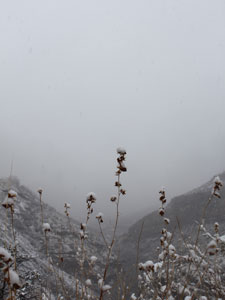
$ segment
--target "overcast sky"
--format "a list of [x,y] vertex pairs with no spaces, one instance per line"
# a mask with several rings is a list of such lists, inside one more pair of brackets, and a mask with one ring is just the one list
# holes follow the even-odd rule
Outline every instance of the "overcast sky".
[[39,0],[1,1],[0,8],[0,135],[1,141],[0,176],[9,176],[11,163],[13,159],[13,174],[18,176],[23,184],[35,190],[40,186],[44,188],[44,199],[63,212],[64,201],[71,202],[73,214],[79,219],[81,211],[85,213],[85,195],[91,191],[97,192],[98,200],[96,210],[107,214],[115,208],[108,198],[114,193],[114,174],[116,166],[116,148],[121,145],[127,149],[127,172],[121,177],[128,194],[121,202],[122,215],[142,209],[146,211],[157,201],[159,187],[165,186],[169,198],[198,186],[225,169],[225,0],[110,0]]

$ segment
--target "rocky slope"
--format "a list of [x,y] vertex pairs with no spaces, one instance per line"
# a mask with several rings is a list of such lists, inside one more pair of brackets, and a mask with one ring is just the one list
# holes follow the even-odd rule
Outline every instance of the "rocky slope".
[[[67,217],[59,213],[52,207],[43,203],[44,222],[50,223],[51,230],[48,234],[47,242],[49,258],[47,260],[45,238],[42,229],[39,194],[31,191],[21,184],[17,178],[12,178],[9,184],[9,179],[0,179],[0,203],[2,204],[8,192],[9,187],[17,193],[17,197],[15,201],[13,218],[16,237],[17,249],[17,263],[18,271],[23,287],[20,291],[20,299],[36,299],[45,290],[51,286],[52,293],[62,294],[66,300],[67,292],[74,293],[75,283],[74,276],[80,280],[85,277],[80,269],[81,251],[80,224],[70,218],[70,225]],[[85,242],[86,259],[85,264],[87,268],[87,261],[92,255],[96,255],[98,259],[95,266],[95,273],[101,272],[104,261],[104,249],[100,235],[95,234],[87,231],[88,238]],[[11,216],[10,209],[7,209],[1,205],[0,210],[0,247],[6,247],[13,253],[14,244],[11,227]],[[3,298],[4,290],[3,277],[0,283],[0,288]],[[93,275],[93,282],[98,279]],[[1,272],[0,276],[4,276]]]

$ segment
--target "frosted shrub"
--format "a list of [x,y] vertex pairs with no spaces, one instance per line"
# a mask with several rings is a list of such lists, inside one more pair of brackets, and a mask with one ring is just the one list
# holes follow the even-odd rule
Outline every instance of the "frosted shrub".
[[[186,242],[181,231],[184,246],[184,250],[180,254],[173,244],[173,234],[168,231],[167,226],[170,220],[164,217],[165,212],[164,205],[166,201],[164,189],[160,190],[160,196],[161,206],[159,210],[159,214],[163,219],[165,227],[162,228],[160,240],[161,251],[158,257],[158,262],[149,261],[139,264],[139,269],[141,273],[139,276],[139,291],[138,300],[144,299],[148,300],[179,299],[192,300],[197,299],[206,300],[221,299],[225,299],[225,277],[222,263],[224,259],[222,253],[223,237],[219,237],[219,224],[216,222],[214,226],[214,235],[210,234],[204,226],[205,210],[214,197],[220,198],[219,192],[222,186],[222,183],[219,177],[215,177],[214,184],[211,195],[204,209],[201,221],[199,225],[196,241],[192,244]],[[204,237],[209,239],[205,247],[200,245],[199,238],[200,233]],[[134,293],[132,297],[134,298]]]
[[15,300],[16,298],[16,294],[17,290],[21,287],[21,284],[18,273],[16,271],[13,267],[12,264],[13,258],[11,254],[7,249],[0,247],[0,269],[3,274],[3,281],[7,284],[8,288],[8,300]]

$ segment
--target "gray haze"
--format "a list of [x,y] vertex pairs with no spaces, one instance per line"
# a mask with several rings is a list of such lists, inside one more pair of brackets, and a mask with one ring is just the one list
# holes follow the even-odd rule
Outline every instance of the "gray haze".
[[44,198],[62,212],[64,201],[70,202],[74,216],[80,218],[81,212],[85,212],[85,195],[91,191],[97,192],[98,200],[96,210],[107,214],[114,209],[109,200],[110,195],[115,193],[114,184],[114,173],[116,165],[116,148],[123,145],[127,150],[127,162],[128,172],[121,177],[128,194],[121,203],[122,216],[144,208],[147,214],[158,198],[158,189],[164,184],[169,197],[182,193],[203,183],[215,174],[225,170],[225,0],[213,0],[139,0],[100,0],[69,0],[63,1],[53,0],[21,1],[0,1],[0,135],[1,139],[0,176],[8,177],[13,159],[13,174],[19,177],[22,183],[36,190],[40,186],[44,188]]

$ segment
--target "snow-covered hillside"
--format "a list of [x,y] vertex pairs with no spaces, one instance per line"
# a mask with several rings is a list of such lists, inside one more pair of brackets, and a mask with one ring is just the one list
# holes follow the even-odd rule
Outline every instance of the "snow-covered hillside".
[[[43,221],[49,224],[51,228],[47,238],[48,248],[48,259],[46,255],[46,243],[42,228],[41,212],[39,194],[31,191],[20,183],[17,178],[10,179],[0,179],[0,202],[3,204],[8,193],[9,186],[17,195],[14,205],[14,210],[13,219],[16,238],[17,262],[18,273],[23,287],[19,292],[21,299],[36,299],[46,289],[51,286],[52,295],[56,292],[65,296],[65,291],[69,293],[74,293],[75,285],[75,277],[80,280],[83,275],[80,266],[81,247],[80,230],[80,224],[73,220],[58,212],[52,207],[43,203]],[[100,235],[90,232],[87,228],[88,239],[85,244],[86,260],[90,259],[92,255],[96,255],[95,272],[97,273],[101,271],[104,260],[104,249]],[[1,205],[0,210],[0,247],[6,247],[14,254],[14,247],[13,236],[11,228],[11,215],[10,210]],[[98,280],[94,276],[92,280]],[[4,293],[4,288],[2,291],[2,298]],[[64,204],[62,202],[62,212]]]

